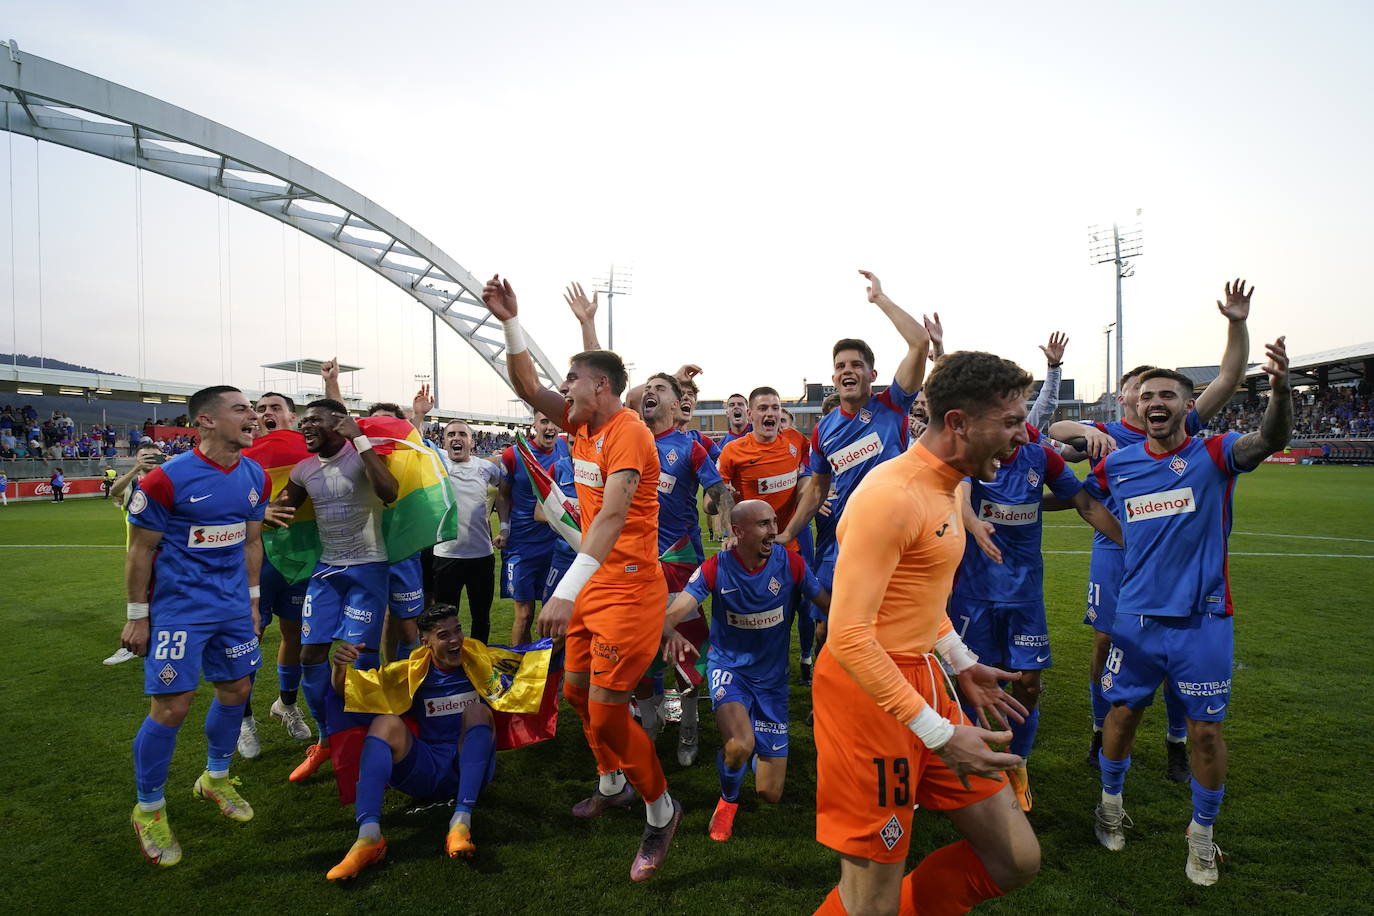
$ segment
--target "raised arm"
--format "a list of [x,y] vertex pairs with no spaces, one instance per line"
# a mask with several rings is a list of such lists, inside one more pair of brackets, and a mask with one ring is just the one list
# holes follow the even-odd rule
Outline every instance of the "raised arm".
[[594,321],[598,306],[598,294],[595,290],[592,298],[588,300],[580,284],[573,281],[565,290],[564,299],[578,321],[581,328],[583,350],[594,350],[601,349]]
[[1217,376],[1197,398],[1194,406],[1204,424],[1216,415],[1229,401],[1244,379],[1249,350],[1248,327],[1247,323],[1254,286],[1245,291],[1245,280],[1237,279],[1225,286],[1226,301],[1217,300],[1218,311],[1228,320],[1227,344]]
[[1062,374],[1063,356],[1068,338],[1062,332],[1056,332],[1051,335],[1047,344],[1040,347],[1046,356],[1047,364],[1045,379],[1035,401],[1030,409],[1027,421],[1030,425],[1040,428],[1052,416],[1058,404],[1058,396]]
[[510,384],[515,393],[533,409],[549,417],[561,419],[564,414],[565,401],[560,393],[542,386],[539,382],[534,361],[527,348],[517,315],[518,307],[516,295],[509,281],[494,275],[483,288],[482,298],[490,312],[503,323],[506,341],[506,370]]
[[435,403],[431,395],[431,389],[429,383],[424,383],[413,399],[411,423],[423,439],[425,438],[425,423],[427,415],[434,409]]
[[931,342],[931,338],[925,326],[894,303],[883,291],[879,279],[871,272],[860,269],[859,273],[870,283],[867,292],[869,301],[877,306],[888,318],[908,346],[907,352],[900,362],[893,379],[904,392],[915,393],[923,384]]
[[1257,467],[1266,457],[1284,448],[1291,439],[1293,420],[1292,395],[1288,372],[1289,360],[1286,350],[1286,337],[1281,336],[1272,344],[1266,344],[1267,361],[1262,370],[1269,376],[1271,387],[1269,402],[1262,418],[1260,430],[1245,435],[1236,441],[1233,451],[1233,460],[1238,467],[1249,469]]
[[321,362],[320,373],[323,381],[325,397],[343,403],[343,398],[339,381],[339,365],[337,357]]

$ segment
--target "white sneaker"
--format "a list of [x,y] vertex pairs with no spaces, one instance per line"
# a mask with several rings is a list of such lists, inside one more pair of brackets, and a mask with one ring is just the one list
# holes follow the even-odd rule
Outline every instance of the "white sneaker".
[[1212,886],[1219,880],[1218,862],[1225,860],[1225,855],[1214,842],[1212,829],[1201,827],[1190,822],[1186,833],[1189,849],[1185,873],[1193,883],[1203,886]]
[[282,722],[289,736],[298,741],[306,741],[311,740],[313,736],[311,728],[305,719],[297,704],[286,704],[279,697],[273,704],[270,710],[270,718]]
[[1112,805],[1100,803],[1095,810],[1095,834],[1100,844],[1110,851],[1121,851],[1125,845],[1125,829],[1134,826],[1130,818],[1124,811],[1124,807],[1120,804]]
[[122,646],[114,653],[103,660],[103,665],[112,666],[137,658],[135,654]]
[[237,744],[238,754],[245,759],[255,759],[261,754],[261,747],[257,732],[255,719],[246,716],[242,721]]
[[680,728],[680,738],[677,753],[677,760],[682,767],[691,766],[698,757],[698,727],[683,724]]

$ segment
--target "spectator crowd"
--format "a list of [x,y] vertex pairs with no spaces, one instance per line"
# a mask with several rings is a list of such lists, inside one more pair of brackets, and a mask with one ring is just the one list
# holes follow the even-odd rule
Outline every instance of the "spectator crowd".
[[[1374,438],[1374,399],[1361,393],[1356,385],[1331,387],[1324,392],[1314,388],[1294,390],[1294,439],[1355,439]],[[1247,432],[1258,428],[1268,401],[1268,395],[1263,395],[1253,402],[1228,406],[1210,425],[1212,430]]]

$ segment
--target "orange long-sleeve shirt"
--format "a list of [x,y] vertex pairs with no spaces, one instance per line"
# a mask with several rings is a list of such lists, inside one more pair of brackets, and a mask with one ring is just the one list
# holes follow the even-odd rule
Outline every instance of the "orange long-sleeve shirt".
[[828,648],[836,660],[881,707],[905,723],[912,721],[926,703],[900,672],[892,656],[916,656],[932,651],[937,638],[953,629],[945,609],[966,542],[955,491],[963,475],[918,443],[914,448],[872,470],[849,499],[837,531],[839,546],[829,618]]

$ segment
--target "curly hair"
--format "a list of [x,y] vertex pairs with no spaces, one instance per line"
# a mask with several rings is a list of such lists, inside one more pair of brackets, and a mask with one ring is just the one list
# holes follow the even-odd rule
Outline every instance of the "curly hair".
[[1022,395],[1033,382],[1032,376],[1013,362],[987,352],[971,351],[958,351],[947,355],[937,364],[924,387],[929,408],[929,424],[937,429],[943,427],[945,414],[958,408],[971,415],[979,415],[1013,395]]

